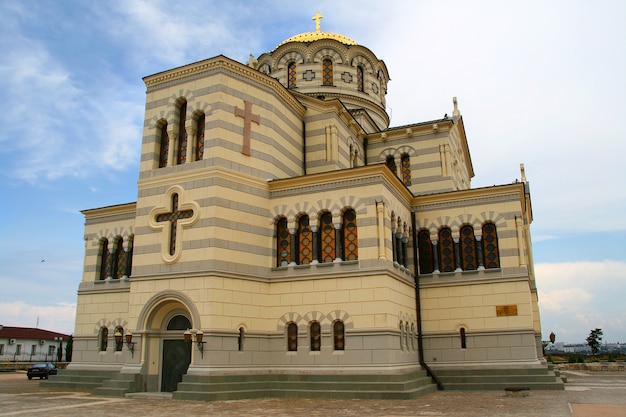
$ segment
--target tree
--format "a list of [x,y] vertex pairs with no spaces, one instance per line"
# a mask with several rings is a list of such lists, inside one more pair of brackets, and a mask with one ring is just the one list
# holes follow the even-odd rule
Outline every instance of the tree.
[[597,355],[599,352],[602,339],[603,333],[602,329],[596,328],[595,330],[591,330],[590,334],[586,339],[586,341],[591,350],[592,355]]

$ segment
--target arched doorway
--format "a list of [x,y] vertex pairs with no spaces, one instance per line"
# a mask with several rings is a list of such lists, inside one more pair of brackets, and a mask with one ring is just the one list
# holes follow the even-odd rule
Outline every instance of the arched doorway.
[[184,331],[191,328],[191,323],[188,318],[183,315],[179,314],[170,318],[165,329],[168,331],[177,331],[178,337],[175,339],[163,339],[161,375],[161,392],[172,392],[176,390],[178,383],[182,381],[183,375],[186,374],[188,368],[191,361],[191,343],[186,342],[180,338]]
[[145,346],[142,346],[145,357],[144,364],[142,371],[148,392],[171,392],[176,390],[179,383],[187,372],[191,363],[192,353],[192,343],[184,342],[184,332],[188,329],[200,328],[200,318],[197,308],[191,299],[186,295],[177,291],[167,290],[156,294],[145,303],[138,317],[139,330],[144,333],[142,340],[145,340]]

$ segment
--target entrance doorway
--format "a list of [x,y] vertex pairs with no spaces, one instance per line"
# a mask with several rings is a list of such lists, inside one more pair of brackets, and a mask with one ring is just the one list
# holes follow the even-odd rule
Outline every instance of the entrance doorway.
[[191,344],[182,340],[163,340],[163,356],[162,367],[161,392],[172,392],[177,390],[178,383],[182,381],[183,375],[185,375],[191,361]]
[[[181,339],[171,340],[163,340],[161,376],[161,392],[172,392],[177,390],[177,385],[182,381],[183,375],[185,375],[191,362],[191,350],[192,344]],[[168,322],[166,329],[169,331],[177,331],[180,338],[185,330],[191,328],[191,324],[189,319],[183,315],[174,315]]]

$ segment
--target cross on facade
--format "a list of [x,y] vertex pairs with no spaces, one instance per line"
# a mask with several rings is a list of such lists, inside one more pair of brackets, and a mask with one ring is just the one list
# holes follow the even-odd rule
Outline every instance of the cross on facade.
[[194,210],[187,210],[179,211],[178,206],[178,194],[174,193],[172,196],[172,211],[156,215],[156,223],[166,222],[170,222],[169,255],[174,255],[176,251],[176,241],[178,230],[178,226],[184,226],[192,221],[183,219],[191,219],[194,214]]
[[250,156],[250,146],[251,126],[251,122],[254,122],[258,125],[260,125],[260,115],[256,114],[252,114],[252,103],[244,100],[245,107],[243,110],[238,107],[235,107],[235,115],[244,119],[244,134],[243,143],[242,154]]

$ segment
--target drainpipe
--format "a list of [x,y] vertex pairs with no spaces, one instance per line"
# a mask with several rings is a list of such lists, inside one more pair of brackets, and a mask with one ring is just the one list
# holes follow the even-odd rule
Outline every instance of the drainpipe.
[[422,368],[426,370],[428,375],[435,381],[439,390],[443,390],[444,388],[442,381],[440,379],[427,364],[424,359],[422,329],[420,292],[419,277],[419,266],[418,255],[417,238],[416,225],[415,212],[411,211],[413,249],[413,253],[415,277],[415,293],[417,320],[418,342],[418,352],[419,362]]

